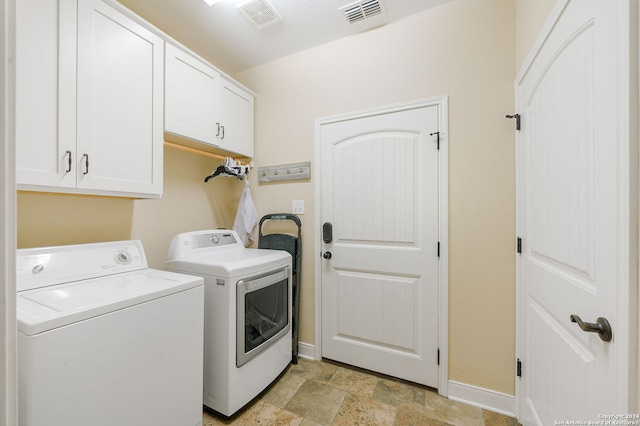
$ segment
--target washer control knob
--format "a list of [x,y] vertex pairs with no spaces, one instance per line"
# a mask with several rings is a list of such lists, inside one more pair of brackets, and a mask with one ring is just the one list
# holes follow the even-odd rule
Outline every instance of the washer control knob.
[[132,260],[130,253],[125,250],[120,250],[116,255],[116,262],[124,265],[129,264]]
[[213,234],[211,237],[211,242],[214,244],[218,244],[220,242],[220,238],[217,234]]

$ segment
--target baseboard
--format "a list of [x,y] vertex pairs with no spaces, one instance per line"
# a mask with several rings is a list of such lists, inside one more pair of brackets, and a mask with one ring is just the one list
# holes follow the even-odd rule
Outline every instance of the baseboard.
[[316,360],[315,355],[316,350],[314,345],[302,342],[298,342],[298,353],[299,357],[300,357],[312,360]]
[[514,396],[491,390],[449,380],[448,385],[448,398],[460,402],[512,417],[515,417],[515,398]]

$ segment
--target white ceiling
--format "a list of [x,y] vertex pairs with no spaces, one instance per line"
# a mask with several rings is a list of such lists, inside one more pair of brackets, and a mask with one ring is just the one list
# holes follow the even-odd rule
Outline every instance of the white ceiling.
[[117,0],[172,37],[229,74],[233,74],[293,53],[326,43],[330,41],[381,26],[451,0],[379,0],[383,8],[383,13],[353,24],[349,23],[339,8],[351,4],[355,0],[267,0],[283,20],[258,30],[237,7],[249,2],[245,0],[222,0],[210,7],[202,0]]

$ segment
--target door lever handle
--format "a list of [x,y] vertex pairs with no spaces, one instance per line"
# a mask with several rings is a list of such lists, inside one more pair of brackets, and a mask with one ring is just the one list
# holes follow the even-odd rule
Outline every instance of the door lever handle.
[[582,330],[586,332],[594,332],[598,334],[602,341],[608,342],[612,340],[612,330],[610,324],[606,318],[601,317],[597,318],[596,323],[583,322],[578,315],[572,314],[570,317],[571,322],[577,323]]

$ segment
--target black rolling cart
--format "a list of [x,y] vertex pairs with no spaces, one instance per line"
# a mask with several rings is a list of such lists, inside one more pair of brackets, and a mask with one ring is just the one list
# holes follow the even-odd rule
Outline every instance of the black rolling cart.
[[[290,253],[292,257],[292,352],[292,363],[297,365],[298,347],[299,307],[300,290],[302,245],[301,236],[301,221],[297,215],[285,213],[277,213],[263,216],[259,222],[259,228],[258,249],[271,249],[284,250]],[[262,225],[267,220],[284,221],[293,221],[297,227],[297,237],[293,235],[277,233],[263,235]]]

